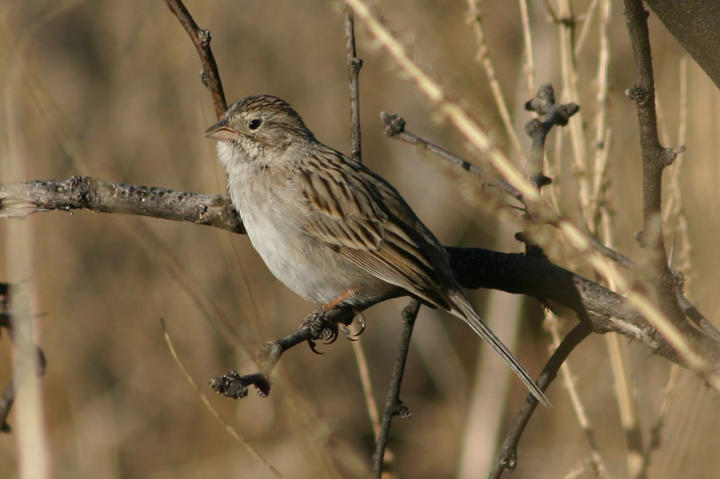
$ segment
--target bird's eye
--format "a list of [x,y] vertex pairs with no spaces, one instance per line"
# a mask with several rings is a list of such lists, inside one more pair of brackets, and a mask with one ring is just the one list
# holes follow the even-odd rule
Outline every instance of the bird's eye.
[[248,124],[248,126],[250,130],[254,130],[258,129],[261,125],[262,124],[262,120],[258,119],[252,119]]

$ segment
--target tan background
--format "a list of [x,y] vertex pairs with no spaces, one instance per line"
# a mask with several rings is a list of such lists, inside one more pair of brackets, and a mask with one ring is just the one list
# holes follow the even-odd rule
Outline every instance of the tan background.
[[[83,212],[38,214],[25,222],[30,236],[18,252],[6,220],[0,221],[0,281],[26,282],[31,292],[49,370],[42,383],[53,478],[121,478],[269,477],[261,464],[238,445],[206,410],[173,361],[162,336],[159,318],[165,318],[182,360],[219,412],[287,478],[347,477],[359,474],[372,451],[373,439],[350,344],[342,339],[315,357],[304,345],[285,355],[270,398],[249,397],[237,403],[214,395],[205,385],[209,377],[235,367],[247,372],[253,367],[236,336],[227,336],[217,320],[204,314],[188,290],[216,309],[254,346],[288,333],[312,307],[284,288],[267,271],[245,237],[190,224]],[[89,175],[107,180],[207,193],[224,193],[224,175],[202,130],[215,121],[210,96],[199,81],[200,64],[188,37],[161,1],[5,1],[0,4],[0,127],[2,182]],[[213,47],[229,101],[254,93],[271,93],[289,100],[319,139],[343,151],[349,151],[347,86],[342,11],[337,2],[188,1],[197,22],[214,33]],[[475,160],[460,136],[438,118],[413,85],[404,79],[387,55],[360,29],[362,123],[365,163],[390,180],[444,243],[522,251],[509,226],[502,227],[464,191],[471,181],[422,152],[383,137],[379,111],[398,112],[408,120],[407,128]],[[422,309],[401,397],[414,412],[412,419],[394,422],[391,445],[399,477],[455,477],[458,469],[473,384],[478,346],[468,329],[450,316]],[[463,2],[383,1],[379,10],[416,59],[505,144],[484,73],[474,59],[476,49]],[[690,62],[688,152],[680,179],[693,248],[690,297],[711,320],[718,317],[718,221],[712,208],[720,202],[717,152],[719,96],[711,82]],[[634,77],[621,6],[616,4],[611,29],[610,107],[612,188],[617,249],[637,259],[640,253],[632,235],[641,225],[637,128],[633,107],[622,94]],[[672,395],[661,447],[652,455],[651,477],[712,477],[717,468],[718,400],[697,378],[682,370]],[[516,478],[556,478],[578,470],[578,477],[593,477],[587,466],[589,449],[560,382],[549,390],[555,408],[536,413],[521,444]],[[626,477],[626,453],[603,338],[591,337],[572,357],[575,378],[611,477]],[[489,2],[485,16],[491,55],[520,129],[530,116],[519,109],[528,97],[522,74],[522,38],[515,2]],[[368,329],[362,337],[377,399],[383,402],[404,299],[377,306],[367,314]],[[671,141],[677,139],[680,48],[654,18],[651,25],[659,97]],[[629,345],[630,370],[645,435],[657,419],[669,365],[637,345]],[[538,1],[531,4],[537,78],[560,86],[557,34]],[[536,303],[528,300],[520,324],[520,339],[513,349],[534,374],[547,356],[548,336],[539,325],[543,314]],[[593,116],[597,29],[593,27],[579,62],[582,109],[588,123]],[[563,166],[554,183],[564,215],[579,217],[571,167]],[[0,436],[0,477],[17,477],[17,434]],[[488,417],[502,414],[502,432],[526,394],[519,382],[512,378],[504,409],[487,410]],[[0,383],[11,377],[11,345],[6,334],[0,340]],[[31,266],[26,276],[10,267],[15,256],[25,257]],[[473,297],[479,311],[484,311],[487,294],[481,291]],[[576,12],[585,12],[588,2],[577,2]],[[172,273],[173,257],[181,267]]]

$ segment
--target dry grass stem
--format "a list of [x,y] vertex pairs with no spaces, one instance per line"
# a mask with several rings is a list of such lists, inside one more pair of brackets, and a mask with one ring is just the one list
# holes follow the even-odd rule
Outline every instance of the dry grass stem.
[[380,419],[378,411],[379,409],[374,397],[372,383],[366,357],[363,348],[361,340],[358,340],[351,343],[362,387],[363,394],[369,419],[371,424],[374,438],[378,436],[380,428]]
[[[614,385],[614,391],[627,444],[627,467],[629,477],[634,479],[643,477],[642,472],[642,456],[643,452],[642,435],[639,421],[637,400],[634,389],[631,383],[627,356],[625,352],[625,346],[618,335],[612,334],[605,334],[605,341],[610,362]],[[609,197],[601,197],[600,217],[596,227],[600,232],[605,245],[614,245],[613,228],[608,203]],[[614,288],[614,284],[610,282],[609,287]]]
[[196,381],[192,377],[177,353],[171,338],[167,330],[165,320],[161,318],[161,323],[163,331],[163,337],[167,345],[170,354],[186,380],[191,386],[197,394],[203,404],[211,414],[224,428],[229,435],[236,441],[252,456],[263,464],[274,477],[283,477],[277,469],[253,446],[244,439],[229,422],[226,421],[212,405],[205,394],[201,392]]
[[599,231],[598,216],[601,202],[607,208],[611,199],[607,190],[609,174],[608,161],[610,146],[610,131],[607,124],[608,83],[610,60],[610,21],[612,13],[612,2],[608,0],[602,0],[599,8],[600,12],[598,20],[599,24],[599,38],[598,61],[596,80],[596,96],[595,100],[597,112],[594,119],[595,137],[593,146],[595,153],[594,157],[591,207],[586,215],[592,226],[592,231]]
[[592,22],[600,0],[592,0],[592,2],[586,12],[587,13],[575,18],[582,21],[582,28],[577,38],[573,52],[574,56],[577,58],[579,57],[587,40],[593,22]]
[[[680,182],[686,154],[681,152],[668,170],[668,178],[666,190],[665,206],[663,210],[663,223],[667,226],[667,231],[671,231],[672,254],[670,260],[673,269],[687,274],[692,271],[691,257],[692,253],[692,247],[689,237],[688,223],[685,212]],[[685,145],[687,140],[687,130],[688,108],[687,57],[682,57],[679,62],[679,93],[678,145]],[[691,275],[685,277],[684,289],[689,292],[689,284],[692,279]]]
[[[46,406],[41,381],[38,373],[41,369],[38,355],[34,342],[39,337],[40,327],[35,319],[39,301],[37,278],[34,274],[34,248],[30,247],[34,239],[33,225],[27,222],[14,222],[6,226],[0,239],[4,246],[6,262],[5,269],[8,280],[17,283],[23,282],[22,290],[15,286],[8,292],[12,310],[11,326],[13,331],[12,360],[12,387],[16,395],[14,411],[18,473],[19,479],[47,479],[52,477],[52,458],[46,421]],[[19,91],[21,87],[21,72],[8,69],[10,77],[2,91],[3,105],[0,116],[0,178],[27,177],[26,165],[19,149],[20,138],[26,133],[18,130],[13,119],[18,113]],[[22,57],[11,58],[6,62],[11,65]]]
[[523,34],[524,56],[525,61],[523,67],[523,73],[526,79],[526,88],[527,86],[526,96],[530,99],[534,94],[536,89],[535,72],[532,33],[530,23],[527,0],[518,0],[522,29]]
[[[573,38],[575,25],[570,0],[558,0],[558,16],[562,19],[568,19],[572,21],[557,23],[562,85],[562,91],[560,98],[562,103],[573,102],[582,105],[578,89],[578,74],[573,45]],[[585,136],[583,130],[583,115],[582,110],[575,114],[568,124],[571,145],[574,171],[575,177],[578,184],[579,210],[585,212],[590,210],[590,177],[592,166],[588,164],[588,159]],[[585,227],[589,229],[588,217],[585,215]]]
[[468,0],[468,19],[471,25],[476,40],[478,52],[476,58],[482,65],[486,73],[496,106],[504,127],[519,160],[522,166],[526,165],[528,161],[521,146],[517,133],[514,128],[503,92],[497,77],[485,38],[482,22],[482,0]]
[[[610,57],[609,33],[612,4],[610,0],[602,0],[599,6],[599,29],[598,62],[596,78],[596,114],[594,119],[595,133],[594,148],[595,152],[592,182],[592,207],[587,216],[591,231],[598,232],[604,244],[612,247],[614,240],[611,205],[612,199],[609,193],[609,167],[610,131],[607,125],[608,84]],[[629,368],[625,347],[620,338],[614,334],[606,334],[605,341],[613,377],[614,391],[627,444],[627,466],[629,478],[640,478],[642,456],[642,433],[639,422],[637,399],[630,381]],[[607,285],[612,289],[615,285],[611,282]]]
[[122,221],[131,235],[146,251],[149,257],[153,257],[166,269],[168,273],[186,293],[202,313],[203,318],[219,331],[222,337],[236,339],[248,357],[253,358],[258,341],[244,328],[242,321],[232,321],[210,300],[201,287],[187,272],[183,265],[169,249],[165,243],[154,231],[141,221],[122,217]]

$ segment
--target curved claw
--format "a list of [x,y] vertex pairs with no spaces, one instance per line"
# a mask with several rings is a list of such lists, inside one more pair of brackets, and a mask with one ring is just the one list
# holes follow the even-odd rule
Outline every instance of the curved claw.
[[358,341],[360,336],[365,331],[366,327],[366,321],[362,313],[356,313],[353,319],[353,322],[357,322],[359,329],[357,332],[352,332],[346,325],[341,323],[338,325],[347,339],[351,341]]
[[356,320],[359,326],[359,330],[353,335],[357,338],[365,331],[366,327],[367,324],[363,314],[361,313],[357,313],[355,317]]
[[319,355],[325,354],[317,350],[316,343],[315,341],[310,339],[311,340],[307,340],[307,343],[312,352]]
[[347,340],[354,341],[358,341],[359,339],[356,334],[353,333],[347,326],[343,324],[339,324],[339,328],[343,333]]
[[320,333],[321,339],[324,344],[330,344],[334,343],[337,339],[338,335],[338,326],[335,324],[330,325],[326,323]]

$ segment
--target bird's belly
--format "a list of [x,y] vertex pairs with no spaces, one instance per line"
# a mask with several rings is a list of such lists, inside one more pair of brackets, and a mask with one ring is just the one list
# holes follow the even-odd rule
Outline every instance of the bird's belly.
[[325,245],[310,238],[301,230],[276,217],[271,213],[246,212],[243,221],[251,242],[273,275],[298,295],[311,302],[326,304],[349,292],[353,295],[343,302],[347,304],[356,304],[375,297],[380,297],[397,288],[379,279],[351,263]]

